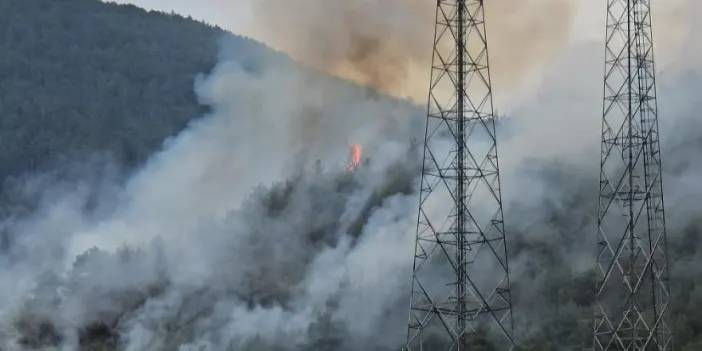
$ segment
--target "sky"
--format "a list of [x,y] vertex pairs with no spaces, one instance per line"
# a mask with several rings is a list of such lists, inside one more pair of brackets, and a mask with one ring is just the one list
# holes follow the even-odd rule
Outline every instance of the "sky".
[[[431,37],[433,30],[435,2],[422,0],[356,0],[343,2],[311,0],[290,1],[273,0],[115,0],[119,3],[129,3],[151,10],[173,12],[217,25],[234,33],[253,38],[288,54],[295,59],[311,66],[403,98],[408,97],[419,103],[425,101],[431,53]],[[601,19],[590,15],[594,7],[586,5],[592,1],[578,0],[498,0],[493,11],[502,14],[501,21],[488,28],[494,38],[492,63],[496,68],[492,74],[503,95],[522,96],[521,90],[530,89],[535,83],[533,78],[539,76],[539,69],[571,33],[577,33],[578,39],[591,39],[600,36],[599,31],[587,28],[601,28],[595,22]],[[520,53],[529,45],[536,47],[525,60]],[[554,19],[551,24],[542,21],[540,12],[552,11],[547,17]],[[533,25],[535,33],[524,32],[521,28]],[[584,30],[570,30],[568,26],[577,26]],[[524,45],[510,45],[507,41],[514,41]],[[514,61],[525,64],[513,65]]]
[[115,0],[116,3],[131,4],[150,10],[155,10],[167,12],[172,11],[185,16],[192,16],[193,18],[217,25],[238,34],[245,35],[252,34],[251,30],[251,22],[253,18],[253,14],[251,13],[250,0],[235,0],[231,1],[221,0]]
[[[259,36],[261,32],[254,20],[256,16],[253,12],[252,5],[258,1],[252,0],[110,0],[114,2],[133,4],[146,9],[169,12],[173,11],[177,13],[220,26],[237,34],[255,37]],[[569,2],[575,4],[577,11],[574,23],[575,27],[573,31],[575,39],[585,40],[601,39],[603,30],[602,25],[605,16],[604,1],[582,0],[556,0],[560,2]],[[684,4],[692,2],[695,0],[671,0],[654,2],[655,9],[660,17],[675,17],[680,16]],[[526,0],[527,3],[547,2],[549,0]],[[427,20],[431,21],[433,13],[427,14]],[[512,0],[497,0],[497,2],[508,2]],[[261,3],[272,2],[268,0],[262,0]],[[665,2],[665,6],[656,4]],[[301,3],[310,1],[301,1]]]
[[[423,132],[423,110],[324,79],[309,79],[304,71],[273,67],[253,74],[232,58],[224,57],[207,77],[194,84],[199,100],[213,112],[173,138],[124,184],[105,186],[97,201],[90,191],[69,189],[65,195],[50,194],[38,212],[26,218],[11,218],[4,230],[17,233],[16,262],[0,266],[0,315],[25,306],[31,318],[48,318],[28,325],[60,326],[64,349],[76,349],[82,332],[103,318],[119,321],[117,333],[129,350],[157,349],[220,350],[250,339],[301,345],[294,337],[305,338],[330,320],[349,329],[347,338],[367,350],[364,343],[397,345],[404,338],[408,295],[397,294],[407,288],[415,226],[416,196],[397,189],[397,184],[414,183],[419,169],[406,149],[407,141]],[[563,279],[559,269],[587,270],[594,241],[584,246],[581,235],[592,230],[588,198],[596,188],[600,130],[604,0],[490,0],[491,64],[495,74],[500,106],[517,106],[516,118],[501,128],[500,163],[505,199],[512,207],[507,220],[522,231],[525,250],[512,259],[513,277],[521,279],[522,317],[556,323],[539,298],[551,298],[549,279]],[[397,94],[415,98],[426,86],[435,0],[132,0],[135,5],[194,17],[264,42],[311,66]],[[702,8],[700,0],[659,0],[667,5],[656,12],[658,58],[663,71],[676,66],[700,69],[702,46],[689,37]],[[699,149],[686,147],[666,154],[666,162],[677,166],[678,175],[669,177],[666,201],[690,212],[670,211],[678,227],[699,220]],[[672,81],[677,89],[666,91],[665,116],[680,116],[689,132],[674,136],[688,142],[699,137],[694,90],[685,82]],[[361,144],[370,156],[347,190],[335,177],[348,180],[348,172],[329,161],[320,163],[333,171],[297,176],[299,161],[333,160],[347,152],[347,139]],[[681,265],[694,291],[699,291],[699,261]],[[257,185],[277,182],[286,186],[267,192]],[[144,254],[117,251],[125,245],[143,250]],[[336,323],[322,331],[337,340]],[[672,131],[672,118],[664,118],[664,131]],[[249,190],[262,191],[260,204]],[[575,223],[561,224],[559,218],[576,218]],[[113,257],[90,247],[119,253]],[[0,342],[7,340],[0,321]],[[539,331],[539,323],[529,323],[529,329]],[[547,244],[565,243],[552,251]],[[360,222],[359,233],[348,236]],[[691,294],[691,306],[700,297]],[[104,322],[96,331],[104,333]]]
[[[377,88],[386,93],[424,103],[426,96],[434,20],[435,1],[426,0],[349,0],[345,1],[297,0],[115,0],[119,3],[129,3],[151,10],[173,12],[219,26],[234,33],[258,40],[275,49],[285,52],[296,60],[320,70]],[[551,66],[584,43],[601,44],[604,38],[605,0],[491,0],[486,6],[492,76],[497,98],[507,110],[539,87]],[[658,71],[667,71],[670,67],[688,66],[702,56],[699,52],[691,53],[687,44],[693,37],[695,20],[702,12],[702,4],[697,0],[653,1]],[[603,49],[585,63],[601,70]]]
[[[132,4],[147,9],[168,12],[172,11],[217,25],[238,34],[250,36],[256,36],[257,31],[252,22],[254,18],[251,6],[252,0],[112,0],[115,2]],[[582,30],[578,30],[579,35],[588,38],[598,38],[601,32],[600,27],[594,25],[600,22],[605,13],[598,8],[599,2],[590,0],[564,0],[578,3],[579,12],[578,25]],[[431,20],[432,12],[426,17]]]

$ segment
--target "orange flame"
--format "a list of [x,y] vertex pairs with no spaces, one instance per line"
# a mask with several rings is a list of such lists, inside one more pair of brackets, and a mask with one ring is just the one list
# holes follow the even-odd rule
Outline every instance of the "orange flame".
[[348,166],[347,167],[348,171],[354,171],[361,165],[362,159],[362,148],[360,144],[355,144],[351,146],[350,153],[350,162]]

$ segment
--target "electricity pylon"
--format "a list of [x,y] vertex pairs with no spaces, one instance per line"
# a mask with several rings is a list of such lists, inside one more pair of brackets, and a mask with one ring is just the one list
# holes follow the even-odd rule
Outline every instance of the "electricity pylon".
[[412,283],[410,314],[406,349],[414,351],[468,350],[487,345],[499,350],[514,349],[511,295],[503,214],[493,104],[483,0],[437,0],[436,25],[426,128],[422,176]]
[[631,351],[672,349],[672,334],[668,321],[670,307],[669,270],[661,169],[661,162],[650,0],[607,0],[606,59],[598,220],[598,254],[597,258],[599,278],[596,295],[597,301],[594,324],[593,350],[624,350]]

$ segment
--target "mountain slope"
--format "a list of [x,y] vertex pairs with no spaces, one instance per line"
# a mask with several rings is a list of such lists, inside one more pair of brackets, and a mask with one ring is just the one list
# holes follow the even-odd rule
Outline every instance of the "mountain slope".
[[93,154],[108,155],[120,165],[131,168],[141,163],[169,136],[176,134],[193,118],[202,115],[205,108],[198,103],[192,87],[197,74],[209,72],[217,61],[218,40],[227,35],[242,57],[251,52],[267,53],[272,51],[253,41],[227,34],[221,29],[179,16],[145,11],[133,6],[104,3],[94,0],[36,0],[28,1],[0,0],[0,130],[0,176],[5,177],[48,168]]

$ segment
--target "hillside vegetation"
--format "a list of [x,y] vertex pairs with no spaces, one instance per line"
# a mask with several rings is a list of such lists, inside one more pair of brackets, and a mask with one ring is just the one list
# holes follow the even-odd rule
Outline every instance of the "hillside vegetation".
[[[211,72],[218,60],[221,40],[227,40],[227,54],[248,67],[264,57],[284,60],[292,66],[301,67],[258,42],[232,35],[219,28],[176,15],[145,11],[134,6],[103,3],[97,0],[0,0],[0,179],[0,218],[20,217],[26,200],[17,185],[38,174],[51,173],[50,179],[104,177],[95,171],[79,173],[96,159],[126,173],[139,168],[165,141],[208,110],[199,102],[192,86],[199,75]],[[510,207],[511,254],[521,275],[513,275],[518,332],[522,351],[580,351],[589,346],[596,274],[578,267],[573,257],[584,257],[594,251],[587,238],[594,234],[593,219],[597,181],[559,164],[534,163],[533,168],[519,169],[525,176],[549,180],[549,196]],[[236,219],[257,230],[245,233],[254,247],[239,250],[257,258],[246,261],[245,283],[218,290],[208,286],[190,291],[174,315],[154,321],[154,328],[168,340],[166,351],[192,341],[199,319],[217,311],[218,297],[233,295],[251,304],[258,299],[279,301],[284,308],[300,287],[288,281],[306,277],[302,271],[289,278],[290,262],[306,267],[330,237],[345,234],[343,207],[348,202],[358,206],[348,194],[359,185],[347,171],[337,177],[320,172],[309,179],[300,178],[256,190]],[[17,341],[27,350],[47,350],[62,344],[63,320],[54,317],[63,306],[55,298],[64,286],[120,307],[104,312],[101,304],[91,304],[102,312],[88,324],[74,326],[80,350],[122,350],[124,326],[146,302],[163,296],[171,284],[156,273],[151,284],[115,287],[116,292],[90,280],[113,268],[130,276],[136,267],[148,266],[147,252],[125,250],[110,254],[96,249],[79,256],[70,274],[48,278],[40,286],[51,294],[32,296],[19,317],[0,322],[0,341],[4,338],[2,326],[11,326],[20,336]],[[683,351],[702,350],[702,276],[699,243],[702,238],[702,221],[698,213],[675,217],[676,204],[671,202],[670,251],[674,253],[671,322],[676,332],[676,349]],[[354,345],[357,341],[342,323],[320,314],[308,331],[312,347],[300,348],[295,345],[268,345],[269,341],[256,338],[243,350],[347,350],[334,345]],[[371,211],[389,199],[410,193],[418,169],[405,165],[388,165],[399,180],[390,187],[369,188],[373,195],[350,231],[360,236]],[[23,239],[0,223],[0,260],[6,269],[34,252],[12,249]],[[697,124],[673,151],[696,150],[702,147]],[[406,316],[407,294],[393,292],[398,302],[382,313]],[[256,260],[270,253],[300,254],[280,265]],[[693,173],[694,159],[669,162],[676,173]],[[262,277],[268,277],[275,294],[262,294]],[[702,84],[701,77],[694,77],[688,85],[696,87]],[[300,252],[286,244],[296,237]],[[346,82],[343,89],[366,89]],[[388,330],[404,329],[405,325],[386,325]],[[370,340],[386,337],[381,329]],[[240,268],[226,261],[226,271]],[[296,212],[300,204],[309,204],[303,212]],[[388,349],[367,347],[363,350],[384,351]],[[313,230],[296,230],[306,224]],[[203,324],[208,333],[213,324]],[[276,252],[279,242],[287,245]],[[246,212],[262,209],[257,215]],[[89,304],[80,299],[75,305]],[[46,237],[56,240],[51,232]]]
[[217,62],[218,40],[227,35],[242,55],[253,50],[264,51],[269,50],[254,41],[227,34],[223,30],[181,16],[145,11],[134,6],[104,3],[94,0],[0,0],[0,150],[0,177],[15,176],[31,171],[53,169],[59,164],[82,159],[88,155],[100,154],[114,159],[119,165],[132,168],[140,164],[168,137],[183,129],[188,121],[203,114],[204,107],[199,105],[193,90],[193,82],[198,74],[209,72]]

